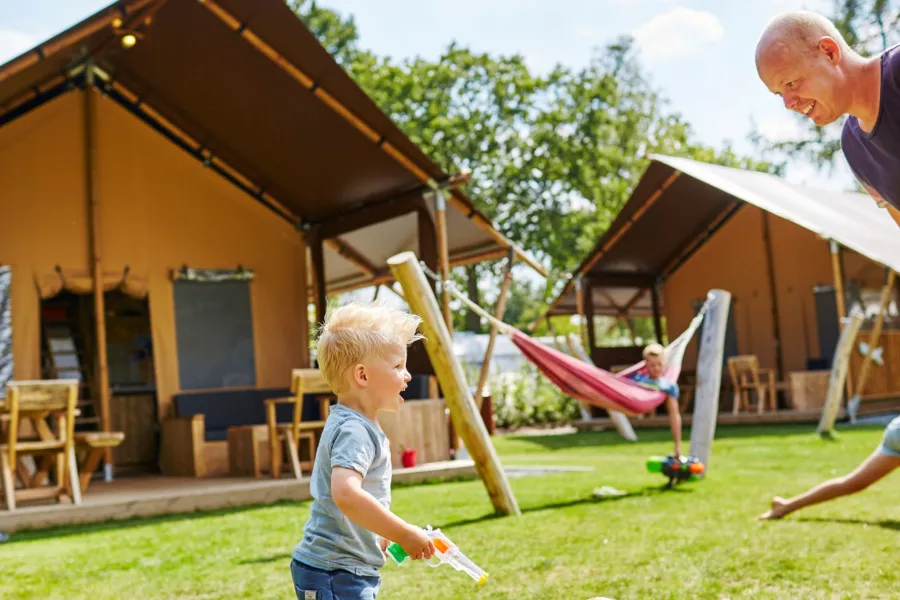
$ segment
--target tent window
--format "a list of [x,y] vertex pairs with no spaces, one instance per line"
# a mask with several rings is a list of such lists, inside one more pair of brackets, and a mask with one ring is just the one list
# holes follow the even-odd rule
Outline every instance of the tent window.
[[178,359],[179,363],[180,387],[184,390],[256,386],[255,363],[249,281],[234,279],[216,280],[178,279],[173,282]]

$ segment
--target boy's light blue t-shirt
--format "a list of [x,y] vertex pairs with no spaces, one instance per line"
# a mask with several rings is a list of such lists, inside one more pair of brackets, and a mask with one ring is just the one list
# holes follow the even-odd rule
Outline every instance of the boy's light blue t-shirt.
[[654,379],[644,372],[640,371],[632,375],[632,379],[636,382],[650,388],[657,389],[676,399],[679,399],[679,386],[675,383],[663,377],[658,379]]
[[337,466],[352,469],[363,475],[362,488],[386,508],[390,507],[391,498],[390,491],[392,471],[389,441],[378,425],[358,412],[340,404],[332,406],[319,443],[309,486],[313,497],[309,519],[304,528],[304,535],[292,553],[293,558],[312,567],[328,570],[341,569],[363,576],[377,576],[385,563],[385,557],[378,545],[378,538],[376,534],[354,523],[343,514],[331,498],[332,469]]

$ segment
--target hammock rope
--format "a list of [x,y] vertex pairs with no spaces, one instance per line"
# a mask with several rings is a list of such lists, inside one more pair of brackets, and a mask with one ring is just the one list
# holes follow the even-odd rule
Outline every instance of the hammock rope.
[[[622,412],[633,416],[649,412],[666,400],[666,394],[654,388],[647,387],[633,380],[631,376],[646,369],[644,360],[618,373],[614,374],[555,349],[540,343],[490,314],[460,291],[453,281],[444,281],[423,263],[420,263],[425,274],[482,317],[498,327],[499,331],[508,337],[538,369],[566,394],[574,398],[609,410]],[[685,331],[664,348],[665,370],[663,376],[672,381],[677,381],[686,348],[700,326],[714,297],[708,293],[706,300]]]

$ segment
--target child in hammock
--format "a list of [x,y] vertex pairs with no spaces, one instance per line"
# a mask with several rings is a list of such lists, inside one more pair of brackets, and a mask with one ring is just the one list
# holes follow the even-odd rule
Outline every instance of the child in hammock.
[[665,368],[664,349],[659,343],[653,343],[644,348],[643,355],[646,362],[646,371],[638,371],[630,376],[635,382],[645,387],[662,391],[667,394],[666,405],[671,429],[674,441],[674,456],[681,459],[681,437],[682,421],[678,402],[679,394],[679,387],[677,383],[668,379],[663,376]]

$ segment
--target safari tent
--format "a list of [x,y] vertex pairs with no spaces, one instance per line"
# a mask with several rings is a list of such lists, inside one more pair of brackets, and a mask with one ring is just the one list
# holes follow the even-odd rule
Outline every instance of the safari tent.
[[[783,389],[791,389],[799,405],[807,377],[815,377],[821,383],[832,358],[839,332],[840,320],[854,304],[865,306],[868,318],[859,339],[863,342],[875,319],[887,269],[900,269],[900,234],[890,215],[865,194],[828,191],[793,184],[773,175],[664,156],[651,156],[651,162],[623,209],[553,302],[547,315],[578,315],[577,284],[582,288],[583,312],[591,323],[590,315],[653,317],[660,338],[664,327],[672,339],[687,326],[710,289],[721,288],[733,294],[726,338],[726,357],[755,354],[761,367],[771,369]],[[896,290],[891,290],[891,300],[879,346],[883,346],[884,364],[874,368],[862,398],[900,397],[900,373],[895,373],[891,358],[900,355],[900,334],[897,330]],[[641,347],[601,348],[594,342],[601,334],[588,326],[594,362],[605,368],[640,361]],[[685,356],[684,366],[688,376],[697,363],[697,338]],[[864,357],[858,349],[851,358],[851,383]],[[731,408],[731,396],[722,396],[725,407]],[[724,372],[723,383],[729,385],[729,373]]]
[[346,74],[282,0],[120,0],[0,67],[0,262],[8,283],[9,325],[3,328],[0,374],[20,380],[78,376],[87,384],[81,426],[124,431],[125,441],[111,457],[121,468],[153,469],[159,458],[159,422],[173,415],[173,399],[183,393],[288,387],[293,368],[310,367],[308,303],[315,303],[317,320],[323,317],[328,295],[391,280],[385,259],[398,252],[412,249],[433,268],[512,255],[543,273],[543,268],[500,234],[458,187],[466,178],[443,172],[393,124]]

